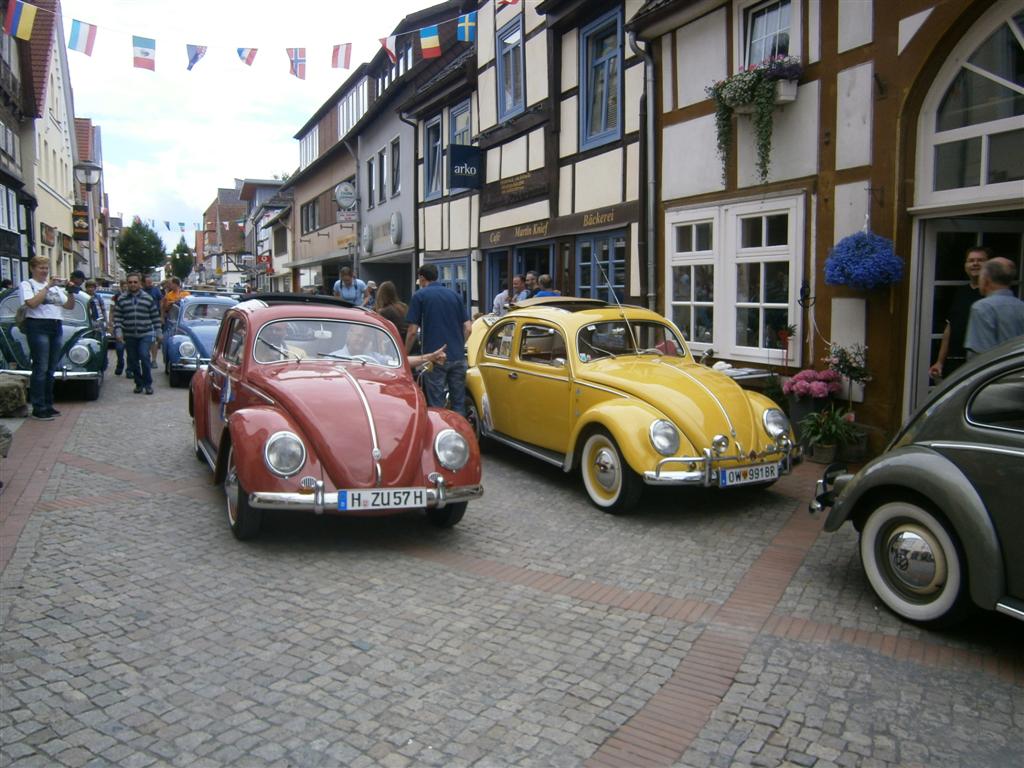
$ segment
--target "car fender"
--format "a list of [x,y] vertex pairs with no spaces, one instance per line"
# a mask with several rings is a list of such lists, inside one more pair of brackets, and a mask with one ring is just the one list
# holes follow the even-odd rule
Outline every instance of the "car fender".
[[[313,445],[294,421],[283,411],[276,407],[260,405],[238,409],[230,414],[226,430],[228,434],[220,441],[214,482],[222,482],[225,475],[228,449],[233,446],[235,450],[235,463],[239,480],[246,491],[297,491],[299,478],[309,475],[320,481],[323,477],[317,454],[318,446]],[[297,473],[289,478],[283,478],[270,471],[265,462],[264,451],[267,440],[274,434],[281,431],[290,431],[301,439],[306,450],[306,462]]]
[[[563,467],[564,471],[569,472],[576,466],[581,437],[593,428],[600,427],[612,436],[630,467],[639,474],[654,469],[658,461],[665,457],[655,451],[650,441],[649,428],[652,421],[668,418],[652,405],[635,399],[619,398],[602,402],[586,411],[577,421],[571,434]],[[681,429],[679,454],[692,456],[694,449]]]
[[[479,447],[472,427],[464,417],[448,409],[436,408],[428,408],[428,418],[431,429],[431,439],[424,446],[421,460],[425,481],[431,472],[438,472],[444,479],[446,484],[453,487],[480,484],[482,472]],[[434,440],[444,429],[452,429],[459,433],[468,444],[470,452],[469,460],[461,469],[454,471],[442,467],[434,452]]]
[[926,499],[945,516],[961,544],[966,558],[970,591],[973,601],[983,608],[992,609],[1005,592],[1005,572],[998,537],[983,503],[976,490],[956,465],[937,452],[924,446],[912,445],[890,451],[868,463],[841,491],[825,523],[825,531],[833,532],[849,519],[860,529],[864,515],[884,500],[906,489]]

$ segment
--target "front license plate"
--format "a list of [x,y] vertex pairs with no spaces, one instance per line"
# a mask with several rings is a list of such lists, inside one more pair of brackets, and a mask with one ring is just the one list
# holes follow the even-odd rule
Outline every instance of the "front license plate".
[[382,489],[342,490],[338,492],[338,511],[393,509],[420,508],[427,506],[427,491],[422,488],[391,488]]
[[778,464],[773,464],[754,465],[720,470],[719,475],[720,487],[730,487],[753,483],[771,481],[778,478]]

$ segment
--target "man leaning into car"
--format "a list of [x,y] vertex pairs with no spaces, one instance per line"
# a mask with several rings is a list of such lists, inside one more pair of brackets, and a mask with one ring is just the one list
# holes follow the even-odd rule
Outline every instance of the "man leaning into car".
[[153,384],[150,353],[150,348],[155,342],[162,341],[159,309],[151,295],[142,289],[142,276],[138,273],[132,273],[127,276],[128,290],[116,297],[114,305],[114,334],[116,339],[124,341],[128,358],[127,367],[134,377],[135,383],[134,393],[138,394],[144,391],[148,396],[153,394]]

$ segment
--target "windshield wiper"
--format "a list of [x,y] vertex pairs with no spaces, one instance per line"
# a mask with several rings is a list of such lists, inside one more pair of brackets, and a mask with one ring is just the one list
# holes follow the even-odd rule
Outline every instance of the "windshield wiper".
[[285,348],[280,347],[270,342],[264,338],[260,337],[258,340],[280,354],[283,359],[293,359],[300,362],[299,356],[291,352]]

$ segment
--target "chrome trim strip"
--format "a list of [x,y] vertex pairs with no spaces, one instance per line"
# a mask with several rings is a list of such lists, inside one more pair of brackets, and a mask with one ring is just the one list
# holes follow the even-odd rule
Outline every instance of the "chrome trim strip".
[[514,448],[522,452],[558,467],[564,467],[564,460],[555,458],[539,451],[531,447],[526,444],[504,436],[500,433],[494,432],[486,432],[487,439],[492,439]]
[[369,403],[358,381],[349,371],[346,366],[338,367],[344,375],[348,378],[361,399],[370,429],[372,442],[372,450],[371,457],[375,462],[376,485],[379,488],[382,484],[382,471],[379,459],[381,455],[375,423]]
[[245,389],[256,396],[260,398],[269,405],[274,405],[275,401],[270,397],[255,387],[245,382],[240,382],[239,386]]
[[685,371],[673,365],[670,365],[661,359],[657,362],[679,373],[691,381],[706,392],[716,404],[719,408],[729,426],[730,432],[735,442],[736,439],[736,433],[734,425],[727,411],[721,401],[713,391],[697,379]]
[[701,486],[705,485],[704,471],[699,470],[690,472],[686,471],[667,471],[663,472],[651,471],[644,471],[643,478],[645,484],[652,485],[696,485]]
[[203,440],[198,440],[197,443],[201,452],[203,453],[204,457],[212,471],[216,471],[215,463],[215,459],[205,441]]
[[[288,509],[314,511],[314,512],[337,511],[338,492],[324,492],[321,485],[313,494],[303,494],[295,492],[253,492],[249,494],[249,503],[254,507],[264,509]],[[427,507],[432,508],[454,503],[480,498],[484,493],[481,485],[454,487],[444,486],[442,490],[434,488],[425,488],[427,499]]]
[[921,445],[937,449],[956,449],[998,454],[1024,458],[1024,451],[1008,448],[999,447],[973,443],[966,443],[939,441],[920,442]]
[[[53,377],[55,381],[61,381],[69,379],[80,380],[93,380],[100,379],[102,374],[97,372],[81,371],[63,371],[59,370],[54,372]],[[31,375],[31,370],[11,369],[1,369],[0,374],[6,374],[29,378]]]
[[997,603],[996,607],[996,611],[1019,620],[1024,621],[1024,610],[1022,610],[1004,603]]

